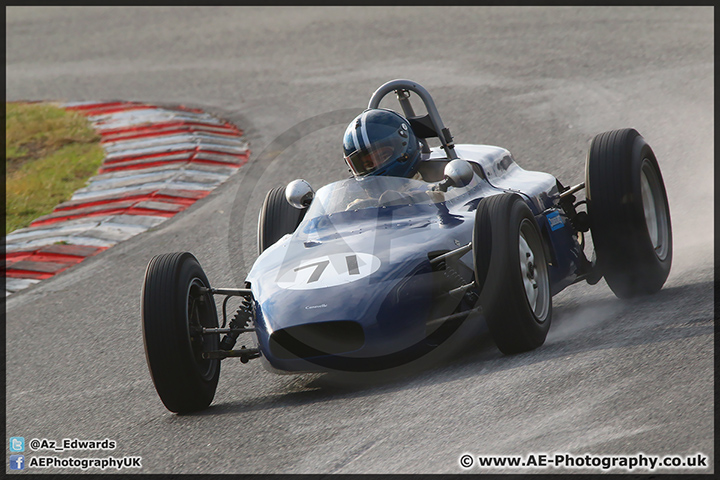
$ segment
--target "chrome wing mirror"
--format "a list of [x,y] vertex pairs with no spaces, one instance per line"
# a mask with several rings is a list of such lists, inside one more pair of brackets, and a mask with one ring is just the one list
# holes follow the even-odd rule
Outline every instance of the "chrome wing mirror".
[[302,179],[296,179],[288,184],[285,191],[286,200],[294,207],[298,209],[305,209],[311,204],[314,198],[314,190],[306,180]]
[[473,168],[467,161],[460,159],[453,159],[444,167],[444,179],[436,184],[432,189],[446,192],[449,187],[455,187],[459,188],[467,186],[472,181],[474,174]]

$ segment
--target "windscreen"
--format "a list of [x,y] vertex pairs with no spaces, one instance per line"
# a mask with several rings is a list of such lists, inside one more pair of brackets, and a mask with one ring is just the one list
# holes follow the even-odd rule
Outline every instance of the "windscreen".
[[416,180],[399,177],[370,176],[362,178],[350,178],[327,185],[319,189],[305,217],[307,219],[339,212],[363,209],[416,204],[430,205],[447,201],[465,193],[477,185],[477,175],[468,186],[461,188],[451,188],[446,192],[436,192],[431,190],[432,184],[420,180]]

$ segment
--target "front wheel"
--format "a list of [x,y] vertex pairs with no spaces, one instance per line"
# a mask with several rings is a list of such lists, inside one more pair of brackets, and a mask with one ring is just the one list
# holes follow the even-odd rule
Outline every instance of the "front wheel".
[[473,242],[474,264],[476,283],[481,292],[481,301],[490,332],[498,348],[505,354],[518,353],[536,348],[544,343],[551,323],[552,307],[549,274],[543,241],[536,221],[528,205],[517,194],[500,194],[484,198],[479,202],[476,213]]
[[622,129],[599,134],[593,139],[588,154],[586,168],[586,191],[588,212],[592,237],[597,257],[597,264],[608,285],[618,298],[627,298],[653,293],[661,289],[669,274],[672,260],[672,234],[669,208],[666,191],[657,160],[652,150],[639,133],[633,129]]
[[219,349],[219,335],[202,335],[202,327],[218,327],[217,313],[212,295],[208,291],[210,284],[197,259],[188,252],[157,255],[149,263],[146,271],[142,297],[142,314],[143,336],[147,361],[156,390],[167,409],[173,412],[182,413],[203,409],[210,405],[214,397],[220,373],[220,359],[202,359],[202,353]]

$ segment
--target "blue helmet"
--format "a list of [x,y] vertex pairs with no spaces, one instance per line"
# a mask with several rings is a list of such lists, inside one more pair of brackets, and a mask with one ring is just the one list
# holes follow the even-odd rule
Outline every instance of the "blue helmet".
[[420,145],[407,120],[396,112],[385,109],[368,109],[355,118],[346,129],[343,140],[344,159],[355,176],[380,175],[405,177],[409,178],[415,174],[421,157]]

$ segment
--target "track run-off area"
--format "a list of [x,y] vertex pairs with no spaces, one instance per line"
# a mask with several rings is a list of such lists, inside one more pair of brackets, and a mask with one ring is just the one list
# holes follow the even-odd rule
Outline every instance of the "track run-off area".
[[[200,109],[241,128],[252,152],[248,161],[225,182],[172,218],[6,298],[6,438],[24,437],[26,469],[38,473],[73,473],[70,467],[29,468],[31,458],[141,458],[141,467],[129,465],[131,473],[546,473],[573,472],[650,473],[647,467],[608,469],[579,466],[461,466],[462,457],[561,455],[691,457],[702,453],[709,460],[706,469],[657,467],[652,473],[714,473],[714,162],[714,13],[712,7],[401,7],[382,8],[308,7],[6,7],[6,96],[8,101],[123,101]],[[316,188],[347,176],[340,140],[347,125],[366,105],[374,89],[394,78],[410,78],[427,88],[457,143],[491,144],[509,149],[523,169],[550,172],[568,186],[582,182],[589,143],[596,134],[624,127],[636,128],[654,149],[667,187],[674,237],[673,267],[664,289],[652,297],[618,300],[604,282],[572,285],[553,298],[553,322],[545,345],[531,352],[505,357],[488,338],[450,358],[415,371],[393,371],[383,375],[312,374],[283,376],[267,372],[259,362],[224,361],[213,406],[199,414],[175,415],[166,410],[155,392],[145,359],[140,319],[140,295],[146,264],[156,254],[189,250],[197,257],[214,287],[240,287],[255,258],[258,211],[268,190],[300,177]],[[74,440],[113,440],[115,449],[73,450]],[[69,440],[68,449],[32,448],[31,439]]]

